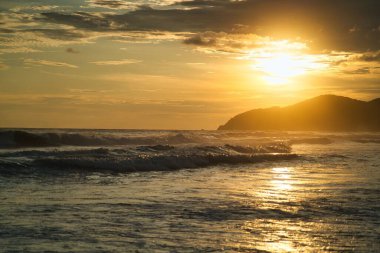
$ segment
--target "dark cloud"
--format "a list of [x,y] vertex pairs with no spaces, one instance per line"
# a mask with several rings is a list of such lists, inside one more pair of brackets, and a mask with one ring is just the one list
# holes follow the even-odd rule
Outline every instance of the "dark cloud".
[[[205,1],[194,0],[177,3],[183,6],[192,6],[197,8],[154,9],[146,6],[124,14],[95,13],[86,13],[82,12],[68,13],[51,12],[42,14],[46,21],[70,25],[83,29],[102,31],[116,30],[121,31],[162,31],[185,32],[200,32],[211,31],[232,33],[237,24],[244,27],[245,32],[274,37],[276,39],[290,39],[299,38],[313,42],[314,47],[320,49],[339,50],[362,51],[378,49],[380,41],[380,17],[379,13],[380,1],[375,0],[270,0],[232,1],[213,0]],[[352,27],[356,27],[353,33]]]
[[370,62],[380,62],[380,51],[376,51],[378,52],[367,52],[361,55],[358,59],[363,61]]
[[376,63],[380,63],[380,51],[369,51],[362,53],[358,53],[354,54],[348,53],[345,55],[339,55],[344,57],[341,58],[341,59],[335,62],[335,65],[343,65],[347,63],[354,62],[359,62]]
[[[249,50],[267,46],[271,46],[271,41],[268,37],[264,37],[253,34],[237,33],[233,33],[217,32],[208,31],[208,32],[199,33],[189,37],[183,41],[186,44],[193,45],[210,49],[211,50],[221,52],[237,53],[241,53],[245,50]],[[297,50],[302,45],[298,43],[285,43],[282,45],[282,49],[287,48],[289,49],[297,47]]]
[[[40,14],[45,18],[43,20],[57,23],[69,25],[73,26],[77,28],[101,31],[111,29],[112,24],[112,20],[104,15],[88,13],[84,12],[64,13],[54,12],[49,12],[45,13]],[[39,17],[38,20],[42,20]]]
[[80,52],[72,48],[67,48],[66,51],[67,53],[71,53],[76,54]]
[[371,73],[371,68],[369,67],[362,67],[364,68],[359,68],[354,70],[350,70],[344,71],[345,74],[358,75],[368,74]]
[[65,40],[69,41],[82,39],[86,37],[87,36],[78,31],[71,29],[28,29],[27,32],[34,32],[38,34],[42,34],[45,37],[52,39],[61,40],[65,41]]
[[14,33],[15,31],[15,30],[4,28],[0,28],[0,33],[6,33],[4,34],[9,33]]
[[216,37],[214,33],[210,33],[210,31],[208,34],[213,36],[206,36],[208,35],[203,33],[197,34],[184,40],[184,43],[198,46],[215,46],[217,43],[217,35]]

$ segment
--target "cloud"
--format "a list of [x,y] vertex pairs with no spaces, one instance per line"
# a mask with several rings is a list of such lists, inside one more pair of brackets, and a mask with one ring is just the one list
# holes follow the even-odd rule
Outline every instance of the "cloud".
[[140,60],[130,59],[123,59],[121,60],[113,60],[103,61],[99,61],[89,62],[100,66],[111,66],[122,65],[133,64],[141,62]]
[[[104,14],[98,13],[89,14],[81,12],[76,12],[73,18],[82,19],[80,18],[89,19],[88,23],[93,23],[94,29],[80,28],[76,27],[76,22],[73,20],[73,25],[56,22],[47,22],[45,17],[38,13],[15,13],[9,12],[2,15],[2,22],[0,22],[0,43],[4,48],[0,49],[0,53],[22,53],[42,51],[44,47],[58,47],[71,45],[92,43],[101,38],[107,38],[113,41],[123,43],[157,43],[161,41],[165,41],[180,40],[186,38],[184,33],[136,31],[130,31],[126,32],[117,27],[113,27],[112,22],[98,22],[94,20],[101,18]],[[107,24],[112,28],[108,29],[97,29],[103,25],[98,26],[97,23]]]
[[16,12],[17,12],[29,10],[36,11],[46,11],[56,9],[60,7],[61,6],[55,5],[36,5],[34,6],[20,6],[14,7],[10,10]]
[[226,33],[222,33],[208,32],[209,33],[205,33],[197,34],[185,40],[184,41],[185,44],[190,44],[200,46],[209,46],[213,47],[217,45],[217,39],[224,36],[223,35]]
[[359,60],[369,62],[379,62],[380,64],[380,51],[376,51],[372,52],[366,52],[362,54],[358,57],[356,58]]
[[42,20],[39,13],[18,13],[6,12],[1,16],[2,18],[0,25],[0,29],[3,33],[0,33],[0,44],[4,47],[3,50],[9,52],[20,52],[25,51],[32,52],[40,51],[42,47],[55,47],[70,44],[89,43],[92,38],[93,34],[89,34],[89,32],[77,29],[73,27],[65,25],[48,23]]
[[72,48],[67,48],[66,51],[67,53],[71,53],[76,54],[80,52]]
[[54,40],[66,41],[79,40],[88,37],[88,33],[72,30],[74,29],[46,29],[42,28],[36,29],[38,28],[34,29],[29,29],[28,32],[36,33],[42,35],[46,38],[48,38]]
[[24,59],[24,63],[27,65],[38,66],[44,66],[61,67],[78,68],[78,66],[62,62],[51,61],[45,60],[25,59]]
[[14,30],[10,29],[9,29],[2,27],[1,29],[0,27],[0,32],[6,34],[10,34],[16,32]]
[[334,65],[343,65],[355,62],[355,63],[360,64],[370,64],[375,65],[380,64],[380,51],[367,51],[363,53],[353,52],[332,52],[330,53],[330,57],[334,59]]
[[[87,0],[86,3],[91,7],[100,8],[104,8],[114,10],[133,10],[137,9],[141,6],[159,7],[164,6],[168,6],[173,5],[178,1],[174,0],[147,0],[143,1],[129,0]],[[82,6],[85,7],[87,6]]]
[[[283,0],[249,0],[245,1],[219,0],[196,0],[176,1],[168,0],[164,1],[150,0],[139,1],[117,0],[87,0],[81,9],[56,8],[56,5],[47,7],[40,6],[33,9],[42,13],[33,13],[9,12],[0,24],[0,28],[7,35],[1,35],[0,42],[11,46],[13,42],[18,47],[29,47],[33,42],[35,46],[58,46],[77,43],[88,43],[102,37],[110,37],[113,41],[132,43],[142,43],[146,40],[150,43],[155,40],[169,40],[172,33],[175,40],[182,36],[175,35],[190,33],[197,34],[185,40],[188,45],[219,48],[222,43],[227,44],[227,50],[242,47],[233,43],[242,43],[237,39],[226,41],[237,34],[256,35],[263,38],[269,37],[274,40],[307,41],[313,49],[318,50],[352,51],[361,52],[378,50],[380,39],[380,16],[377,11],[380,7],[380,2],[376,0],[311,0],[305,1]],[[155,33],[166,33],[160,39],[156,38],[148,39]],[[140,33],[141,38],[135,38],[136,33]],[[220,36],[221,32],[232,36],[224,36]],[[210,32],[215,33],[214,38],[210,37]]]
[[111,33],[107,36],[111,40],[115,42],[124,43],[154,43],[154,44],[158,43],[162,41],[170,41],[183,40],[187,38],[192,35],[192,33],[182,32],[163,32],[151,31],[153,32],[141,31],[143,32],[129,31],[131,32],[123,33],[119,33],[117,32]]
[[347,70],[343,71],[343,73],[351,75],[362,75],[371,73],[371,68],[369,67],[361,67],[363,68],[359,68],[351,70]]
[[329,72],[337,74],[340,76],[340,74],[346,74],[341,77],[347,76],[354,75],[367,75],[368,78],[370,74],[373,78],[378,78],[380,72],[377,70],[380,70],[380,62],[379,51],[368,51],[363,53],[351,52],[333,52],[324,55],[323,61],[330,66],[328,69]]
[[99,7],[113,9],[133,9],[138,7],[139,3],[135,2],[133,4],[133,2],[118,0],[90,0],[86,2],[92,7]]
[[[123,14],[115,13],[87,13],[83,12],[67,13],[54,12],[42,13],[46,22],[52,22],[69,25],[83,29],[102,31],[159,31],[182,32],[192,32],[196,33],[210,31],[232,33],[237,24],[245,28],[246,33],[250,33],[282,39],[293,39],[299,37],[305,40],[314,41],[313,45],[319,49],[340,50],[373,50],[378,47],[380,33],[378,29],[380,22],[380,17],[377,10],[380,9],[380,2],[376,0],[314,0],[304,1],[282,0],[232,1],[204,1],[194,0],[178,2],[170,8],[153,8],[149,6],[141,6],[137,9]],[[356,32],[349,31],[352,27],[356,27]],[[182,7],[197,7],[187,9]]]
[[287,50],[293,49],[306,49],[306,44],[299,42],[290,42],[286,40],[278,41],[274,40],[267,36],[261,36],[256,34],[234,33],[218,32],[206,31],[208,32],[199,33],[185,39],[184,42],[185,44],[194,45],[196,46],[213,48],[228,51],[236,51],[252,49],[258,48],[278,46],[282,44],[281,48],[283,51],[285,46]]
[[9,48],[2,48],[0,49],[0,53],[28,53],[41,52],[41,50],[33,49],[34,48],[22,47],[9,47],[11,48],[7,47]]
[[[49,12],[41,13],[42,16],[41,21],[45,21],[53,22],[61,24],[69,25],[78,28],[92,30],[96,31],[115,30],[116,28],[115,23],[109,18],[106,17],[110,15],[99,13],[77,12],[71,13]],[[117,27],[120,28],[120,25]]]
[[276,49],[285,51],[298,50],[302,50],[307,48],[306,44],[299,42],[290,42],[286,40],[273,40],[272,38],[260,36],[256,34],[227,33],[223,32],[215,32],[209,31],[207,32],[199,33],[185,39],[184,42],[186,44],[221,52],[239,53],[243,53],[246,51],[251,51],[255,49],[266,50],[264,49],[276,50]]

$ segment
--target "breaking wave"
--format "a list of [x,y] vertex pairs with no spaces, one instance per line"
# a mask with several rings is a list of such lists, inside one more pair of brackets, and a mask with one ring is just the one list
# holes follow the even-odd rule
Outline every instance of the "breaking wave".
[[53,168],[73,169],[77,169],[95,171],[131,172],[158,171],[169,171],[187,168],[196,168],[205,167],[222,164],[235,164],[254,163],[270,161],[290,160],[299,157],[294,154],[272,154],[250,155],[197,155],[185,155],[181,156],[173,155],[165,155],[149,157],[137,157],[133,159],[111,159],[107,158],[103,159],[85,158],[80,158],[76,157],[70,158],[49,158],[37,159],[34,163],[41,166]]
[[236,146],[231,145],[213,146],[206,146],[198,145],[188,146],[150,145],[120,148],[100,148],[80,150],[29,150],[8,152],[0,154],[0,172],[15,172],[15,170],[43,169],[46,170],[57,169],[61,171],[69,170],[94,171],[131,172],[156,171],[169,171],[187,168],[198,168],[223,164],[234,164],[255,163],[271,161],[289,160],[298,158],[298,155],[290,153],[290,146],[280,143],[278,144],[254,146]]

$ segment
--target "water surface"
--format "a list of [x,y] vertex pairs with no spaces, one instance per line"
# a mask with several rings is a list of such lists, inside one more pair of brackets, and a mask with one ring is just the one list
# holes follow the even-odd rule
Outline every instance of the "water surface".
[[[363,141],[365,137],[360,136],[361,142],[346,136],[320,136],[312,138],[328,138],[332,142],[321,144],[308,142],[293,145],[291,153],[299,155],[297,159],[238,163],[220,163],[182,169],[175,166],[170,170],[123,172],[116,170],[81,170],[75,162],[75,169],[51,168],[31,163],[32,160],[46,158],[46,153],[41,153],[36,158],[36,150],[49,152],[50,158],[62,158],[62,153],[51,155],[52,147],[3,149],[1,158],[3,162],[0,177],[0,244],[5,252],[161,252],[377,252],[380,247],[380,145],[375,142]],[[164,155],[168,152],[178,152],[176,156],[193,154],[194,146],[211,146],[204,142],[171,144],[176,151],[154,151]],[[242,137],[213,138],[212,146],[222,148],[226,152],[225,141],[235,146],[247,147],[247,142],[241,143]],[[288,141],[295,136],[261,136],[249,138],[250,147],[259,142]],[[77,146],[60,146],[54,148],[54,152],[78,150]],[[229,149],[224,155],[241,156],[245,152],[237,154]],[[111,149],[137,149],[130,146],[118,146]],[[201,133],[210,138],[218,132]],[[84,161],[89,162],[89,156],[85,152]],[[87,145],[81,151],[90,149]],[[34,152],[21,153],[26,150]],[[91,149],[99,149],[99,145]]]

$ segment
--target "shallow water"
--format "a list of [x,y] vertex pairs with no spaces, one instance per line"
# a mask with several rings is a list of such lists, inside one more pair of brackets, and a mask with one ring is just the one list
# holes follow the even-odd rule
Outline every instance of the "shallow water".
[[0,173],[0,244],[4,252],[40,252],[45,251],[64,252],[282,252],[378,252],[380,245],[380,145],[376,143],[361,143],[343,140],[339,136],[330,144],[305,144],[293,145],[292,153],[300,154],[299,159],[237,164],[221,164],[180,170],[125,173],[112,171],[50,170],[46,168],[28,173]]

